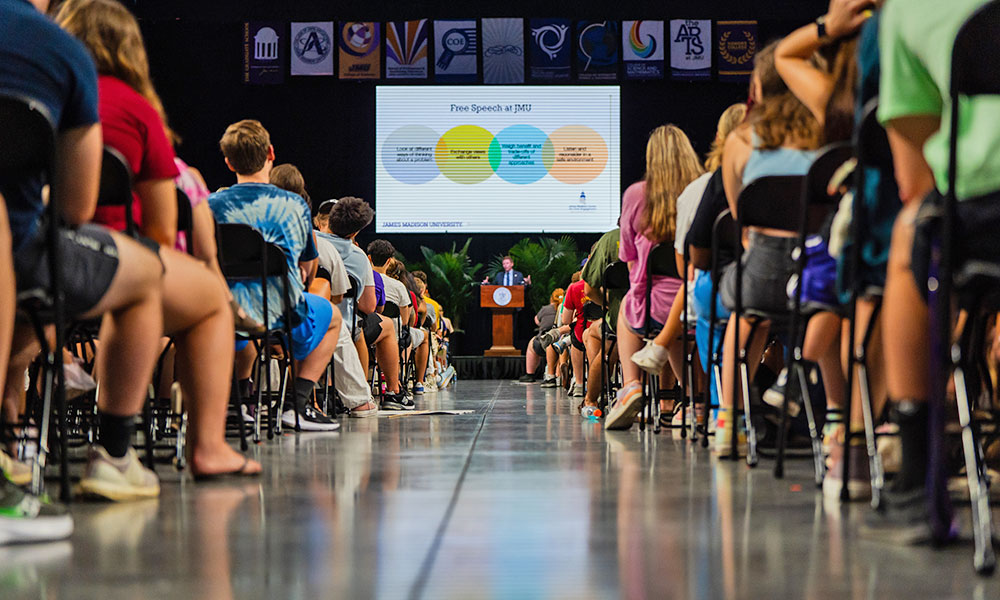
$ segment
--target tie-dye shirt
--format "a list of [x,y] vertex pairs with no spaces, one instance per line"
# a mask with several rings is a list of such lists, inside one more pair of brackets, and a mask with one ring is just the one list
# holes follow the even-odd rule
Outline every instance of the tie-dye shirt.
[[[303,297],[305,283],[301,280],[298,263],[316,258],[317,253],[313,239],[309,207],[302,197],[269,184],[257,183],[240,183],[224,190],[211,194],[207,200],[217,222],[229,224],[246,224],[261,232],[265,240],[281,247],[286,256],[288,268],[291,300],[299,317],[305,317],[306,307]],[[253,319],[263,322],[263,296],[260,283],[256,281],[241,281],[229,284],[234,297]],[[269,315],[271,324],[280,322],[281,314],[282,283],[276,277],[268,280]]]

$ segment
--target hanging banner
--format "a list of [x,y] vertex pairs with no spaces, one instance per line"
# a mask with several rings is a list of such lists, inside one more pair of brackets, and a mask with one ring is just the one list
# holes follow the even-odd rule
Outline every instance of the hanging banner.
[[283,56],[284,48],[282,37],[278,32],[284,33],[285,27],[283,23],[265,22],[243,22],[243,80],[245,84],[260,85],[282,84],[284,80],[284,60]]
[[531,19],[529,23],[530,33],[530,75],[532,79],[543,81],[552,81],[569,80],[571,76],[570,23],[569,19]]
[[472,20],[434,20],[435,55],[437,59],[435,65],[435,76],[437,80],[444,82],[475,82],[477,78],[477,66],[478,44],[476,21]]
[[292,76],[305,75],[333,75],[333,22],[292,22],[291,27],[291,33],[290,72]]
[[386,28],[386,78],[391,79],[426,79],[428,74],[428,37],[429,23],[427,19],[417,20],[388,22]]
[[625,77],[629,79],[658,79],[664,77],[664,22],[659,20],[622,21],[622,54],[624,65]]
[[577,30],[577,78],[582,81],[613,81],[617,79],[619,55],[619,25],[617,21],[578,21],[576,26]]
[[712,64],[710,47],[711,39],[711,20],[670,20],[670,28],[671,50],[670,55],[671,75],[672,79],[683,80],[706,80],[711,78],[711,68]]
[[758,44],[757,21],[717,21],[716,26],[716,48],[719,56],[718,65],[719,81],[748,81],[752,71]]
[[523,18],[483,18],[482,22],[483,54],[483,78],[485,84],[519,84],[524,82],[524,45]]
[[381,75],[381,55],[380,22],[340,22],[339,27],[338,43],[339,47],[339,79],[379,79]]

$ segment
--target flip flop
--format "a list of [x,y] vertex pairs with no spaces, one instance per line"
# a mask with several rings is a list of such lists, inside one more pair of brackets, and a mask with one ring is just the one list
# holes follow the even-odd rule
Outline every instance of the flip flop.
[[216,473],[201,474],[191,473],[196,482],[214,481],[232,477],[257,477],[261,475],[262,471],[250,473],[244,471],[250,461],[249,457],[243,456],[244,460],[239,468],[231,471]]

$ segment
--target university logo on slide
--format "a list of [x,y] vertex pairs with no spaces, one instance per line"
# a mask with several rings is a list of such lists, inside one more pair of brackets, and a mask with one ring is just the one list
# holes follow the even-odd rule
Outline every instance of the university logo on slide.
[[530,73],[532,78],[538,80],[568,80],[570,76],[570,21],[566,19],[531,19],[529,23],[531,36],[530,59]]
[[428,19],[420,20],[388,22],[386,32],[386,76],[391,79],[402,78],[427,78],[428,37]]
[[628,32],[622,39],[623,56],[626,77],[632,79],[647,79],[662,78],[664,73],[664,22],[659,20],[638,20],[636,21],[623,21],[623,32]]

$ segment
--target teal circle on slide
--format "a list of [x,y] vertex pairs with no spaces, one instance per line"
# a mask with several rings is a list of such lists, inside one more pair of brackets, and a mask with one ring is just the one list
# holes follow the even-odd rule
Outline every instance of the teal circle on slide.
[[417,185],[429,182],[439,175],[439,169],[435,159],[435,150],[439,137],[438,133],[429,127],[418,125],[409,125],[398,129],[388,136],[383,144],[381,155],[383,167],[395,179],[405,184]]
[[505,128],[496,135],[490,146],[490,159],[491,165],[498,176],[507,182],[520,185],[533,183],[543,178],[547,173],[546,154],[552,154],[551,143],[543,131],[533,126],[520,124]]

